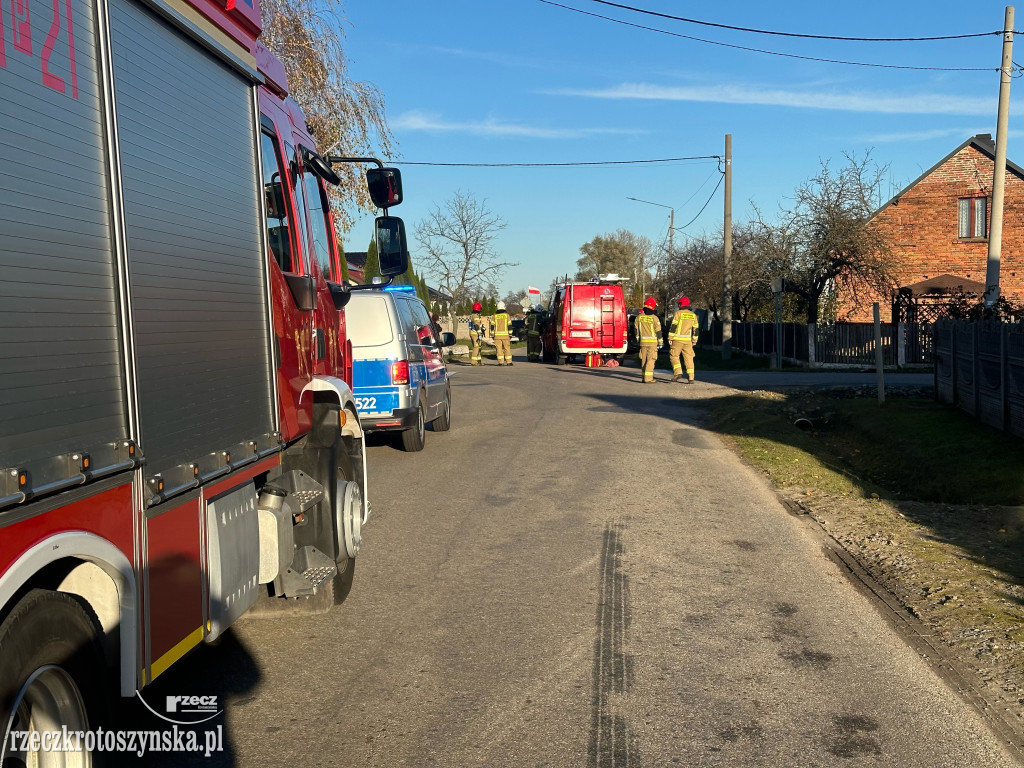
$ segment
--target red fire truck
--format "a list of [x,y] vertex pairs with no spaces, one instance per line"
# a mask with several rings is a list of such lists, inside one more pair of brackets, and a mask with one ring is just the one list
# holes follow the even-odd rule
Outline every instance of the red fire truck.
[[[325,185],[340,181],[328,162],[316,152],[300,109],[288,99],[283,67],[259,42],[260,5],[209,0],[24,0],[0,17],[0,117],[6,133],[0,148],[0,267],[0,575],[0,764],[31,762],[31,756],[11,752],[7,733],[51,727],[90,728],[104,690],[130,697],[198,644],[215,639],[255,604],[323,609],[346,597],[368,509],[362,433],[353,396],[343,308],[350,295],[342,279]],[[381,270],[387,276],[406,271],[405,225],[385,210],[402,199],[397,169],[372,168],[366,172],[372,198],[386,213],[375,222]]]
[[599,354],[603,359],[620,357],[627,352],[628,323],[621,278],[617,275],[604,275],[588,282],[567,282],[556,286],[551,302],[547,324],[543,333],[543,361],[563,365],[578,356],[593,352]]

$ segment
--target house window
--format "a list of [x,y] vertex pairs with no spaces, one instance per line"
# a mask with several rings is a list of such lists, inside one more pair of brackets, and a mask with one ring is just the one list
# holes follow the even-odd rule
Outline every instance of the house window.
[[987,219],[987,197],[974,197],[972,198],[960,198],[958,212],[958,237],[962,239],[987,237],[986,223]]

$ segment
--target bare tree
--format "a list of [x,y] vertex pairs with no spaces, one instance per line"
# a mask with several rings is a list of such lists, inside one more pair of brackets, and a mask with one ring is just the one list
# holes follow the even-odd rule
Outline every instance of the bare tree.
[[[688,295],[694,306],[706,308],[715,319],[720,319],[724,277],[724,245],[720,236],[712,237],[706,234],[690,239],[682,246],[669,253],[666,262],[662,289],[667,303],[679,295]],[[763,313],[765,303],[771,304],[770,282],[771,278],[753,235],[751,225],[739,224],[733,228],[733,249],[730,267],[733,290],[733,317],[741,322]]]
[[[322,152],[353,156],[379,155],[390,156],[393,150],[393,138],[386,122],[383,95],[373,84],[354,80],[348,74],[348,61],[343,48],[345,22],[341,0],[264,0],[262,4],[263,25],[262,42],[284,63],[290,95],[304,111],[309,129]],[[353,210],[374,210],[361,177],[363,169],[355,165],[342,165],[335,168],[343,180],[340,187],[329,187],[336,220],[341,231],[349,231],[354,221]]]
[[652,283],[650,270],[657,260],[656,250],[650,239],[621,228],[613,234],[599,235],[580,247],[581,256],[577,261],[577,280],[588,280],[596,278],[603,274],[615,273],[626,279],[625,288],[628,303],[638,305],[643,299],[643,295]]
[[895,266],[889,237],[879,228],[869,226],[877,193],[888,172],[888,166],[880,166],[872,161],[869,152],[861,158],[847,153],[845,166],[836,172],[823,160],[817,174],[796,189],[793,207],[781,211],[779,223],[767,223],[759,213],[754,234],[755,243],[772,275],[785,278],[785,291],[798,295],[806,302],[807,322],[817,323],[825,301],[841,289],[853,296],[864,291],[888,293],[895,284],[893,276]]
[[425,253],[422,269],[437,280],[439,287],[453,297],[453,305],[471,298],[471,294],[489,285],[497,296],[493,284],[506,268],[517,266],[514,262],[503,261],[494,249],[494,239],[507,225],[503,218],[487,210],[486,201],[479,202],[470,196],[459,191],[442,207],[435,207],[426,218],[418,223],[415,230],[415,237]]

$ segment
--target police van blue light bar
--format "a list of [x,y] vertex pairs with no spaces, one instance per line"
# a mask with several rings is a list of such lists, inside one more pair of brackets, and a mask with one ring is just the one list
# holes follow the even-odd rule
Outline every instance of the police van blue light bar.
[[397,292],[415,292],[415,287],[411,285],[388,285],[383,288],[384,291]]

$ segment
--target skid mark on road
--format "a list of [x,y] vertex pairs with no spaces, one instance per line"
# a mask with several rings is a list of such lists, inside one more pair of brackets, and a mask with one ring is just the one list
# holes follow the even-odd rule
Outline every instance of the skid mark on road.
[[600,594],[597,611],[593,674],[592,721],[588,765],[592,768],[639,768],[640,762],[637,740],[619,703],[632,687],[633,671],[632,657],[625,650],[631,617],[627,576],[622,572],[620,559],[624,550],[621,539],[624,526],[620,523],[609,523],[605,526],[600,563]]

